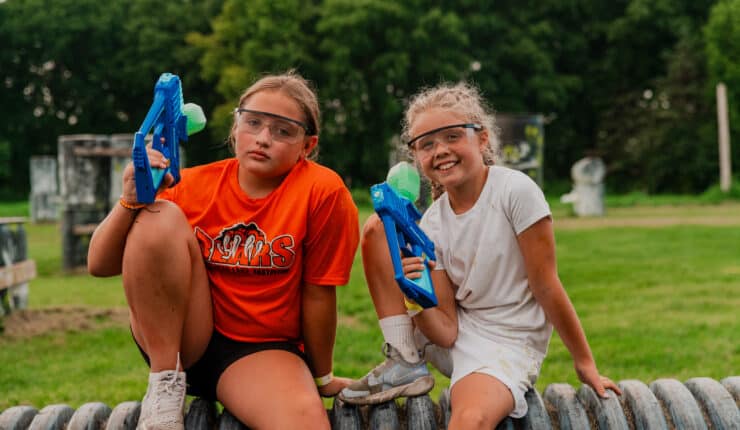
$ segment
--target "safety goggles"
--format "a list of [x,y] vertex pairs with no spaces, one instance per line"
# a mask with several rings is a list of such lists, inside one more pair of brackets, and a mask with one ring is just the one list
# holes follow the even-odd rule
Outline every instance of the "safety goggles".
[[471,138],[474,133],[482,130],[483,128],[480,124],[468,123],[464,123],[445,126],[434,129],[421,134],[413,138],[407,142],[408,147],[424,158],[433,154],[437,146],[441,142],[448,146],[453,146],[466,140],[466,137]]
[[291,144],[299,143],[305,135],[311,135],[310,128],[303,122],[277,114],[266,112],[242,108],[234,108],[235,121],[237,128],[253,135],[257,135],[267,126],[272,139],[278,141]]

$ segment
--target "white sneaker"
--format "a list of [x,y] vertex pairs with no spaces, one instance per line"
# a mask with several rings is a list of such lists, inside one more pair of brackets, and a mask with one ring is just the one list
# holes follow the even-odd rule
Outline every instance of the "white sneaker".
[[360,379],[350,384],[339,393],[339,398],[346,403],[358,405],[378,404],[392,400],[398,397],[410,397],[423,395],[431,390],[434,385],[434,379],[427,367],[426,362],[422,359],[415,363],[410,363],[405,360],[397,349],[386,342],[383,348],[386,360]]
[[186,374],[175,369],[154,373],[150,373],[147,391],[142,402],[140,415],[136,429],[141,430],[184,430],[184,406],[186,394]]

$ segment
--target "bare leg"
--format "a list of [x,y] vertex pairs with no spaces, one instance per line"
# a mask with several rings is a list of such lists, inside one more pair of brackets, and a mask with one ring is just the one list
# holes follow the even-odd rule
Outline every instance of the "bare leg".
[[308,367],[301,358],[290,352],[279,350],[266,350],[242,358],[228,367],[219,380],[217,387],[217,395],[220,402],[243,423],[253,430],[268,429],[329,429],[329,420]]
[[204,264],[191,227],[179,208],[170,202],[159,201],[140,212],[128,235],[123,260],[123,285],[130,309],[132,331],[137,341],[149,356],[152,373],[175,368],[178,354],[181,353],[182,366],[186,368],[194,363],[204,352],[211,335],[213,324],[211,298]]
[[369,290],[379,319],[395,315],[406,315],[406,310],[403,299],[403,295],[394,278],[391,259],[382,222],[376,214],[372,214],[368,219],[363,227],[361,242],[361,246],[364,271]]
[[514,399],[509,389],[499,380],[489,375],[478,373],[473,373],[459,380],[451,389],[451,416],[449,426],[449,430],[464,429],[492,429],[501,421],[510,414],[514,407]]
[[364,272],[370,293],[379,319],[379,323],[386,345],[383,349],[387,359],[359,380],[353,382],[340,393],[340,397],[343,401],[353,404],[375,404],[387,401],[400,396],[417,396],[428,392],[434,386],[434,378],[430,374],[425,361],[420,355],[415,341],[413,321],[407,313],[404,303],[404,297],[394,278],[392,264],[383,224],[377,215],[373,214],[364,225],[361,241]]

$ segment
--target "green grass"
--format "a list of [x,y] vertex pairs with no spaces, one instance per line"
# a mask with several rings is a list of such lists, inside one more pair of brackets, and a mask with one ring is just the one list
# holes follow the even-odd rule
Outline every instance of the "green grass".
[[[727,226],[675,225],[652,227],[573,227],[557,229],[557,219],[567,218],[567,208],[554,205],[559,273],[583,323],[600,370],[616,380],[637,379],[647,382],[666,377],[682,380],[702,375],[717,379],[740,374],[740,320],[737,316],[740,303],[740,222]],[[82,331],[56,332],[16,341],[0,337],[0,411],[20,403],[40,407],[63,402],[73,407],[98,400],[112,406],[128,400],[138,400],[144,393],[147,370],[125,326]],[[83,275],[62,274],[59,229],[55,224],[27,225],[30,256],[37,261],[39,276],[31,284],[30,308],[45,308],[53,306],[125,307],[120,278],[98,279]],[[381,360],[382,337],[364,282],[358,253],[349,285],[338,288],[340,321],[335,352],[335,374],[358,378]],[[639,204],[635,208],[607,210],[607,219],[709,215],[738,218],[740,205],[669,206],[656,212]],[[549,383],[564,382],[579,386],[569,354],[558,337],[554,336],[537,387],[542,391]],[[0,215],[17,216],[22,205],[10,210],[0,203]],[[448,384],[447,379],[438,375],[433,398]],[[365,204],[361,208],[362,220],[371,212]]]
[[0,203],[0,217],[29,217],[29,205],[28,201],[14,201],[12,202],[4,202]]
[[[740,180],[735,179],[732,183],[728,192],[721,191],[719,185],[713,185],[702,193],[694,195],[680,195],[670,194],[652,195],[639,191],[635,191],[624,194],[613,194],[606,192],[604,199],[605,207],[610,208],[655,207],[661,206],[714,205],[726,202],[740,202]],[[573,215],[572,205],[559,202],[561,195],[568,191],[562,192],[562,185],[557,185],[550,191],[546,190],[548,202],[555,214]]]
[[131,342],[131,337],[127,329],[120,328],[76,333],[57,333],[20,341],[2,343],[0,354],[3,370],[0,376],[0,389],[3,393],[0,410],[19,404],[33,405],[39,409],[45,405],[63,403],[76,407],[84,403],[95,401],[103,401],[112,407],[126,400],[139,400],[146,388],[145,383],[147,369],[138,352]]
[[[616,379],[632,378],[648,381],[661,377],[671,377],[683,380],[696,376],[725,377],[740,372],[740,345],[736,342],[740,325],[736,312],[740,307],[740,248],[733,245],[740,237],[740,229],[735,227],[674,226],[658,228],[618,228],[558,231],[557,237],[561,278],[580,315],[601,370]],[[539,383],[539,387],[565,379],[572,384],[576,384],[568,354],[560,340],[553,341]]]

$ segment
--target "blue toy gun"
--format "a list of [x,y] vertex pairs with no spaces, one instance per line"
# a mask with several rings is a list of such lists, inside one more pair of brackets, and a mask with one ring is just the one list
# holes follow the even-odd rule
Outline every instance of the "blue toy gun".
[[[154,90],[154,100],[140,128],[135,134],[132,152],[137,196],[137,200],[142,203],[152,203],[166,173],[171,173],[174,179],[173,185],[179,182],[180,176],[179,143],[188,139],[188,135],[202,130],[205,126],[205,117],[201,108],[191,103],[184,105],[180,80],[178,76],[168,73],[164,73],[159,77]],[[151,131],[153,135],[152,148],[161,152],[170,162],[169,166],[165,169],[151,168],[146,152],[145,136]]]
[[[429,259],[436,260],[433,243],[416,223],[422,216],[410,201],[399,196],[386,181],[372,186],[370,190],[374,209],[381,219],[383,223],[392,261],[394,272],[394,277],[400,288],[407,297],[425,308],[437,306],[438,302],[434,290],[429,271],[428,263]],[[401,252],[406,257],[415,256],[419,257],[426,256],[424,260],[425,267],[420,278],[414,279],[409,279],[404,276],[401,260]]]

